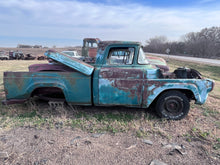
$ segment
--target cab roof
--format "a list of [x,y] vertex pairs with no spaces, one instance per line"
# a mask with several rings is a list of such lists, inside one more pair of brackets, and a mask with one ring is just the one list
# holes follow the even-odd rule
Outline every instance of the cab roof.
[[98,47],[102,49],[106,49],[104,48],[110,45],[126,45],[124,44],[129,45],[140,45],[141,47],[141,43],[140,42],[132,41],[101,41],[100,43],[99,41]]

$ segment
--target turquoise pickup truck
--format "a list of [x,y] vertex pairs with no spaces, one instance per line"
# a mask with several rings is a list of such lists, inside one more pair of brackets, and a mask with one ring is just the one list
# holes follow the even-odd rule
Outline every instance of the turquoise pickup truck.
[[155,109],[159,116],[164,118],[176,120],[184,118],[188,114],[190,107],[190,101],[194,100],[196,104],[201,104],[205,103],[209,92],[213,90],[214,84],[212,80],[203,78],[197,70],[186,68],[179,68],[172,72],[165,71],[150,63],[146,57],[139,42],[107,41],[101,41],[98,45],[96,59],[94,64],[89,64],[68,55],[51,50],[44,53],[48,58],[50,62],[47,64],[36,64],[29,66],[29,72],[4,72],[4,87],[6,98],[3,102],[3,104],[23,103],[34,96],[50,100],[63,100],[69,104],[78,105],[105,106],[122,106],[142,108],[147,108],[151,106]]

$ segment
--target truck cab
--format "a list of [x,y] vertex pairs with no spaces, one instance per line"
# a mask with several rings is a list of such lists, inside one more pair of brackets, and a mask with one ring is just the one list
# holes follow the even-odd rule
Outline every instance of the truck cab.
[[125,105],[138,107],[142,107],[142,88],[144,75],[148,69],[156,72],[157,68],[155,66],[151,66],[146,59],[144,54],[140,46],[140,43],[136,42],[129,42],[107,41],[99,43],[99,48],[97,53],[96,62],[96,69],[93,75],[98,78],[93,79],[93,84],[98,84],[98,99],[94,94],[94,102],[101,105],[112,105],[110,104],[119,105]]
[[81,55],[84,57],[86,57],[95,58],[97,53],[98,45],[98,44],[101,40],[98,38],[84,38],[83,41],[82,51]]

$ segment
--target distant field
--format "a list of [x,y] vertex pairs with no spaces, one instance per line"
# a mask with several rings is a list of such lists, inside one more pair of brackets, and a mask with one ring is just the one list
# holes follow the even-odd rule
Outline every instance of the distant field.
[[[63,129],[64,131],[61,135],[67,137],[64,133],[70,128],[75,131],[79,129],[78,135],[82,131],[86,133],[100,133],[109,134],[113,136],[122,136],[125,140],[129,134],[138,139],[145,139],[145,138],[154,140],[157,146],[154,146],[154,151],[156,155],[162,152],[160,142],[168,142],[183,144],[187,146],[186,150],[193,150],[192,155],[181,156],[181,162],[187,162],[189,161],[200,164],[208,164],[211,162],[216,162],[213,164],[218,164],[220,151],[220,107],[220,67],[216,67],[172,60],[171,59],[168,63],[172,71],[173,69],[183,66],[196,69],[205,77],[210,78],[215,80],[215,86],[214,91],[211,92],[206,103],[201,106],[191,103],[191,108],[187,117],[179,121],[169,121],[158,118],[153,110],[146,111],[143,109],[116,107],[82,107],[78,106],[74,107],[69,107],[65,105],[62,105],[55,108],[52,108],[46,103],[41,102],[29,103],[21,105],[14,105],[6,106],[0,105],[0,134],[15,128],[33,128],[45,130],[51,130]],[[15,61],[0,61],[0,101],[4,99],[3,82],[3,71],[27,71],[27,67],[32,64],[41,63],[45,63],[48,61]],[[165,155],[163,160],[168,160],[172,165],[179,161],[179,157],[165,158]],[[22,136],[24,129],[17,129],[22,132],[15,136]],[[27,160],[20,157],[16,157],[12,160]],[[5,149],[10,148],[10,144],[4,143]],[[27,136],[31,134],[33,130],[26,130]],[[23,146],[26,147],[25,153],[26,151],[27,155],[31,147]],[[202,159],[196,154],[201,152],[203,155]],[[49,132],[48,136],[42,134],[41,136],[49,137]],[[44,153],[46,155],[51,152],[48,151]],[[59,145],[59,141],[56,141],[56,145]],[[140,151],[136,146],[135,150]],[[119,151],[122,152],[127,152],[127,150]],[[148,160],[152,160],[150,156]],[[68,150],[72,151],[70,147]]]

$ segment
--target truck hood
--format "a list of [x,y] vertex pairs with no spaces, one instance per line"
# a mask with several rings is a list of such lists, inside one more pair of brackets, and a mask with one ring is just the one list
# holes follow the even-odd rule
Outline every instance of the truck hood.
[[163,65],[167,66],[167,65],[166,61],[162,58],[150,56],[147,56],[148,61],[152,64],[157,65]]
[[80,72],[85,75],[90,76],[93,72],[94,68],[93,66],[86,63],[76,58],[72,57],[69,56],[63,53],[58,52],[53,50],[49,50],[45,52],[45,56],[46,56],[50,59],[54,60],[55,61],[63,64]]
[[150,56],[147,56],[148,61],[152,64],[155,65],[166,72],[167,71],[169,71],[169,67],[167,65],[166,61],[162,58]]

